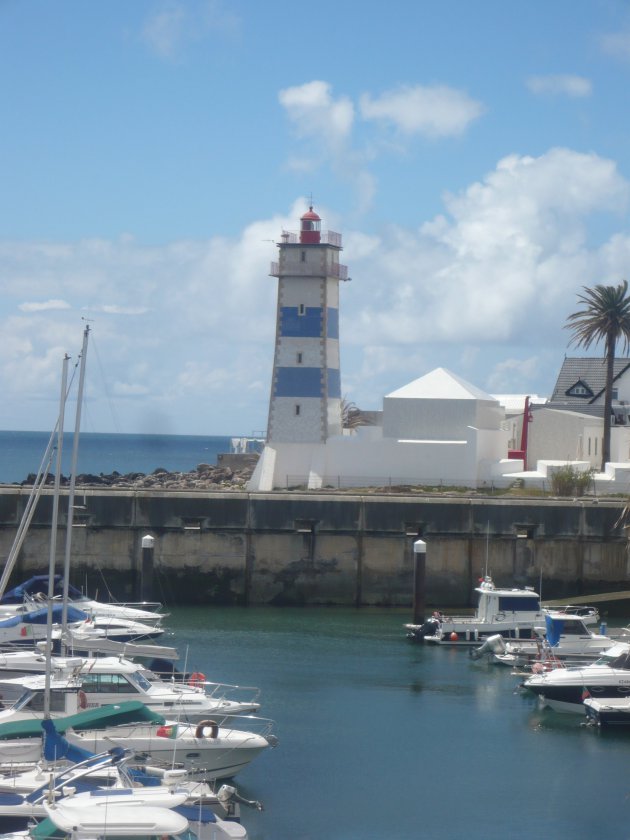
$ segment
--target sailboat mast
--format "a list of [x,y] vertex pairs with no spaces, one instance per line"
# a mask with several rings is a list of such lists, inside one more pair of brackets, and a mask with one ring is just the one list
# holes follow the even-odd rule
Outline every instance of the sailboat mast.
[[46,668],[44,706],[44,717],[50,717],[50,684],[52,652],[52,627],[55,567],[59,499],[62,458],[62,451],[67,379],[69,356],[65,353],[62,370],[62,382],[57,434],[58,432],[57,453],[52,514],[50,548],[48,580],[48,602],[46,648]]
[[67,629],[67,616],[72,533],[74,514],[74,504],[79,442],[85,373],[88,340],[90,328],[86,325],[83,335],[83,341],[81,354],[73,442],[68,500],[66,541],[64,561],[63,582],[62,629],[62,639],[65,643]]

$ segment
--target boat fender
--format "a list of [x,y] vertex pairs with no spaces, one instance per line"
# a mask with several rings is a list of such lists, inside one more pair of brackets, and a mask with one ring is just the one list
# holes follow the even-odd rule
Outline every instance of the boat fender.
[[[203,737],[218,738],[219,726],[214,720],[203,720],[197,726],[195,732],[195,738],[199,739]],[[211,732],[206,736],[205,730],[209,727]]]
[[196,687],[205,682],[206,680],[205,674],[201,672],[195,672],[190,675],[188,682],[189,686]]
[[78,702],[78,707],[81,709],[86,709],[88,704],[87,703],[87,696],[84,690],[80,689],[77,694]]

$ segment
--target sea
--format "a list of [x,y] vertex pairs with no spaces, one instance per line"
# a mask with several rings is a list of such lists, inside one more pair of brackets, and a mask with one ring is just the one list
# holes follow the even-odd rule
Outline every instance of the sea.
[[[224,436],[195,436],[148,434],[113,434],[85,432],[81,434],[77,463],[77,473],[110,474],[115,471],[124,474],[135,472],[148,474],[159,468],[174,472],[194,470],[201,463],[216,465],[218,454],[230,453],[232,438]],[[0,483],[18,483],[25,480],[30,473],[37,474],[51,436],[51,432],[0,431]],[[67,433],[63,436],[61,471],[67,477],[71,472],[73,433]],[[56,454],[50,471],[54,473],[56,466]]]
[[[411,618],[408,610],[367,608],[168,607],[168,580],[155,581],[164,601],[169,634],[163,641],[178,648],[181,668],[203,672],[210,681],[260,688],[261,715],[273,719],[278,745],[259,756],[232,781],[243,797],[262,801],[264,810],[241,809],[250,840],[540,840],[630,839],[630,732],[588,728],[582,715],[565,715],[539,708],[537,699],[521,688],[522,678],[506,668],[472,660],[466,651],[415,644],[405,638],[403,624]],[[81,437],[80,471],[99,473],[193,469],[199,462],[215,463],[217,454],[230,449],[231,438],[86,434]],[[0,482],[22,481],[29,472],[36,472],[49,437],[46,433],[0,432]]]

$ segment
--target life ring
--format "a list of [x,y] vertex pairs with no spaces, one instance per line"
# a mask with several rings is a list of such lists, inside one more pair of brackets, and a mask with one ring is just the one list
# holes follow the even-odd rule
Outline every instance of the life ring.
[[501,611],[495,615],[495,620],[498,622],[503,621],[507,618],[505,612]]
[[[219,727],[215,721],[211,720],[204,720],[199,723],[196,728],[195,733],[195,738],[199,739],[205,737],[210,737],[216,739],[218,737]],[[207,736],[206,735],[204,730],[210,726],[210,734]]]
[[201,672],[195,672],[190,675],[188,682],[189,686],[193,687],[197,687],[201,684],[205,683],[206,679],[205,675]]
[[81,709],[86,709],[88,704],[87,701],[87,696],[84,690],[80,689],[77,694],[78,700],[78,707]]

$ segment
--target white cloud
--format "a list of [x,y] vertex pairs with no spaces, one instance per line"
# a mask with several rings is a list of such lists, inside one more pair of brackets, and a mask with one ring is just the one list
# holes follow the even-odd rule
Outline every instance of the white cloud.
[[507,358],[497,363],[487,378],[486,387],[493,392],[501,392],[505,389],[514,392],[514,381],[533,382],[540,373],[541,360],[537,355],[523,359]]
[[333,98],[330,85],[323,81],[312,81],[302,85],[281,90],[279,94],[279,101],[285,109],[299,136],[312,138],[329,148],[336,149],[347,140],[351,132],[354,118],[354,108],[350,99],[346,97]]
[[139,383],[129,383],[116,381],[113,386],[113,395],[120,397],[133,397],[144,396],[150,393],[149,388],[146,386]]
[[532,76],[526,80],[526,85],[531,92],[538,95],[562,95],[574,98],[581,98],[590,96],[592,93],[592,84],[590,80],[584,77],[566,74],[556,75]]
[[618,32],[606,34],[600,38],[600,44],[603,51],[612,57],[626,61],[630,59],[630,31],[626,30]]
[[435,138],[461,135],[475,119],[479,118],[485,109],[481,103],[473,99],[464,92],[444,85],[435,85],[427,86],[418,85],[414,86],[404,86],[375,98],[365,93],[360,100],[361,113],[364,119],[384,121],[391,124],[403,134],[411,135],[418,134],[431,138]]
[[[562,326],[576,303],[576,294],[584,284],[619,279],[630,254],[630,237],[620,233],[598,246],[589,244],[587,232],[590,219],[605,213],[618,214],[621,225],[630,187],[610,160],[565,149],[554,149],[537,158],[513,155],[500,160],[494,170],[459,194],[445,197],[445,213],[415,230],[388,230],[376,247],[353,250],[353,234],[348,235],[344,254],[355,282],[342,291],[342,335],[344,358],[369,359],[349,396],[359,405],[369,403],[369,393],[383,393],[406,380],[399,377],[392,384],[390,375],[406,369],[404,348],[414,355],[415,377],[438,365],[450,367],[488,390],[531,390],[536,363],[540,374],[555,376],[556,368],[549,374],[541,360],[544,349],[556,348],[550,363],[557,366],[570,338]],[[514,353],[515,345],[523,351],[522,361]],[[374,356],[369,348],[383,348]],[[487,381],[478,381],[482,369]],[[387,374],[389,352],[392,364]]]
[[91,312],[101,312],[105,314],[110,314],[129,315],[134,316],[146,314],[150,311],[148,307],[121,306],[113,304],[100,304],[102,305],[92,307]]
[[171,58],[179,48],[180,43],[184,36],[184,31],[186,23],[186,13],[182,4],[171,2],[164,5],[146,20],[142,30],[143,39],[160,57]]
[[[566,149],[553,149],[538,157],[507,155],[484,177],[456,195],[445,195],[443,213],[413,228],[384,227],[376,237],[354,229],[317,206],[325,224],[344,233],[344,260],[354,281],[341,286],[342,391],[363,408],[379,408],[383,395],[438,366],[448,367],[488,391],[542,392],[535,377],[555,375],[569,337],[563,326],[582,285],[623,278],[630,259],[630,236],[621,230],[630,188],[611,160]],[[269,263],[278,257],[274,245],[283,229],[295,230],[306,203],[300,198],[286,214],[250,223],[236,238],[219,237],[148,247],[129,239],[67,243],[53,251],[37,242],[0,244],[0,276],[14,278],[8,267],[19,264],[21,276],[29,279],[31,299],[69,301],[72,308],[17,312],[10,300],[24,293],[16,279],[0,302],[0,340],[5,351],[0,359],[0,427],[15,428],[12,417],[34,416],[30,428],[50,428],[56,415],[61,359],[66,351],[75,358],[81,343],[80,311],[93,313],[87,377],[92,431],[110,427],[111,400],[119,400],[117,431],[149,430],[152,421],[177,433],[247,434],[266,425],[275,332],[277,280],[269,277]],[[588,237],[590,220],[619,213],[619,231],[595,244]]]
[[19,305],[18,310],[25,312],[32,312],[56,310],[69,309],[71,305],[65,301],[57,299],[51,299],[47,301],[37,302],[26,302]]
[[141,32],[141,39],[162,59],[172,59],[179,56],[187,44],[204,39],[210,32],[231,33],[237,32],[240,22],[238,16],[218,0],[206,0],[200,3],[185,3],[178,0],[168,0],[161,4],[157,10],[145,19]]

